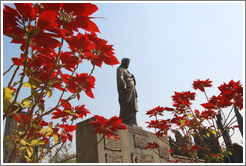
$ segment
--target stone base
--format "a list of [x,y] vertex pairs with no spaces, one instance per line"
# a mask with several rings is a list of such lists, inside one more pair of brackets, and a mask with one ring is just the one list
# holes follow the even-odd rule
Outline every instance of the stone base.
[[[169,151],[170,148],[168,140],[166,137],[161,139],[157,138],[153,133],[143,130],[141,127],[134,125],[132,126],[126,125],[128,129],[124,130],[121,130],[116,133],[119,138],[118,142],[114,137],[106,138],[102,138],[102,135],[94,134],[94,128],[87,123],[91,120],[89,119],[84,121],[77,124],[78,126],[76,132],[76,153],[80,155],[77,156],[77,163],[168,163],[168,160],[173,160],[172,156],[170,156]],[[156,142],[160,145],[159,149],[156,149],[156,154],[153,150],[145,149],[149,142]],[[101,140],[98,144],[96,143]],[[160,154],[160,158],[158,154]]]

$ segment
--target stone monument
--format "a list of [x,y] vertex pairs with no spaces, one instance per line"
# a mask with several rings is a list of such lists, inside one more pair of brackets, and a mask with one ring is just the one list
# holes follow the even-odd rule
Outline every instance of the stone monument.
[[[76,132],[76,143],[77,163],[168,163],[168,159],[173,159],[169,153],[170,146],[167,138],[157,138],[153,133],[143,130],[142,128],[135,125],[126,125],[128,129],[118,131],[116,134],[120,140],[118,141],[113,137],[108,138],[106,137],[103,138],[102,135],[94,134],[94,128],[87,123],[95,117],[84,121],[77,124],[78,126]],[[151,150],[145,148],[148,144],[148,142],[157,142],[160,146],[156,153]],[[101,140],[98,144],[96,143]]]

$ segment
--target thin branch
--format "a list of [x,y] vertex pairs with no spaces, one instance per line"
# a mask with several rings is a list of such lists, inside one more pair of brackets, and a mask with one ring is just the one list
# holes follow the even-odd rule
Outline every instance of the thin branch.
[[[61,149],[65,143],[64,141],[63,143],[60,147],[56,152],[52,159],[48,161],[51,162],[55,159],[55,158],[58,153]],[[73,120],[71,124],[72,126],[73,124]]]
[[9,69],[6,69],[8,70],[4,72],[3,75],[4,75],[9,72],[14,65],[15,64],[11,65]]
[[233,107],[232,107],[229,113],[229,114],[224,122],[224,125],[223,126],[227,125],[226,124],[227,119],[228,120],[231,113],[233,109]]
[[227,125],[226,123],[224,128],[228,128],[226,127],[230,126],[230,124],[235,117],[236,119],[236,115],[234,115],[232,119],[231,117],[231,119],[228,123]]
[[25,59],[24,63],[23,66],[24,64],[23,75],[21,77],[19,86],[18,87],[15,94],[15,97],[12,103],[10,104],[5,112],[4,116],[3,114],[3,119],[5,119],[10,113],[13,106],[16,102],[18,96],[21,88],[23,84],[24,79],[26,72],[27,65],[25,64],[27,64],[28,50],[29,50],[31,37],[29,35],[26,43],[26,45],[27,45],[24,53]]
[[59,103],[63,96],[65,92],[67,87],[71,80],[73,75],[77,69],[79,64],[79,57],[78,59],[77,66],[76,66],[71,75],[68,81],[65,86],[63,91],[60,97],[56,106],[56,108],[59,104]]
[[64,39],[63,37],[61,41],[61,46],[59,48],[58,53],[55,60],[54,65],[50,72],[48,79],[47,78],[46,82],[41,91],[40,94],[35,102],[35,103],[32,107],[31,112],[33,112],[33,111],[36,106],[40,101],[41,96],[42,98],[43,93],[49,82],[53,72],[56,67],[59,57],[63,43]]

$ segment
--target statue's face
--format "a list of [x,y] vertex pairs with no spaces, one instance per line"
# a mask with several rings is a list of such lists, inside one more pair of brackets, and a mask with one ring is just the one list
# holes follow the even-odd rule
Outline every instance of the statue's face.
[[130,61],[126,61],[123,65],[123,67],[127,69],[129,66]]

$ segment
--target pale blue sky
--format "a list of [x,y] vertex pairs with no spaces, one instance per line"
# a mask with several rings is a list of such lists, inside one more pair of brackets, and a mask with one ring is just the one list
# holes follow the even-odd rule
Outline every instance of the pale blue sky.
[[[132,59],[128,70],[135,76],[137,82],[138,100],[139,111],[137,115],[138,124],[145,129],[148,118],[145,114],[148,110],[159,105],[164,106],[171,106],[172,101],[171,98],[175,91],[193,91],[192,84],[195,79],[211,79],[215,88],[224,82],[228,82],[232,79],[236,81],[240,80],[244,84],[244,38],[243,27],[244,3],[196,3],[96,3],[99,9],[93,16],[108,18],[104,19],[98,18],[93,20],[98,26],[101,32],[100,37],[109,41],[109,44],[114,44],[115,56],[120,60],[125,57]],[[80,101],[74,100],[73,104],[85,104],[92,114],[88,118],[95,114],[102,115],[108,118],[119,114],[118,94],[116,84],[116,69],[118,65],[113,67],[104,65],[100,68],[96,68],[94,75],[96,78],[96,85],[94,91],[95,99],[90,99],[86,95],[82,95]],[[13,44],[9,44],[11,40],[4,36],[3,39],[3,72],[12,64],[10,58],[19,56],[19,46]],[[206,102],[205,97],[197,91],[198,99],[193,108],[201,108],[198,104]],[[89,65],[85,64],[80,67],[78,72],[88,72]],[[218,94],[217,90],[214,88],[208,90],[209,97],[213,94]],[[242,139],[239,133],[232,139],[239,143]],[[3,85],[6,86],[7,82],[4,77]],[[49,102],[47,107],[51,107],[53,102]]]

